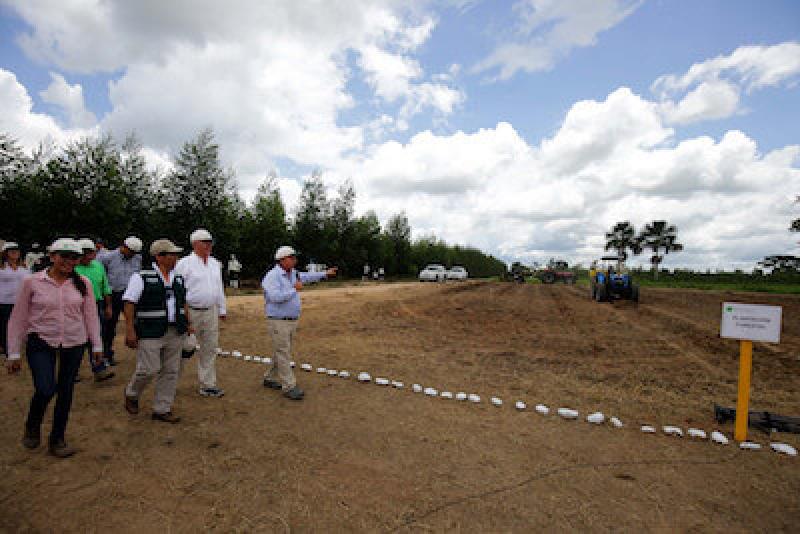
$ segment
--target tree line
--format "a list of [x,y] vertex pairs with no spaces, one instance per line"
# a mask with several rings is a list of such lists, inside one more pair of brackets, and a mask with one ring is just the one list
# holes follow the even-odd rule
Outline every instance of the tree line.
[[662,220],[657,220],[646,224],[638,234],[635,228],[629,221],[617,222],[605,235],[606,240],[605,251],[614,250],[621,263],[627,259],[629,251],[635,255],[641,254],[645,249],[649,249],[652,253],[650,260],[655,278],[658,278],[659,265],[667,254],[671,252],[678,252],[683,250],[683,245],[677,242],[677,227]]
[[46,244],[59,235],[100,237],[115,246],[131,233],[148,242],[165,236],[186,247],[191,230],[204,226],[215,236],[215,255],[223,260],[234,252],[243,265],[243,277],[258,278],[271,263],[274,252],[280,244],[291,244],[297,249],[301,264],[313,262],[339,266],[344,277],[360,277],[364,265],[384,267],[387,277],[413,276],[428,263],[464,266],[473,277],[500,276],[507,270],[504,262],[475,248],[448,244],[433,236],[413,237],[406,213],[396,213],[382,226],[374,210],[357,217],[354,209],[356,192],[351,182],[341,185],[335,195],[330,195],[317,171],[304,181],[300,201],[293,213],[288,213],[280,193],[276,172],[268,173],[251,202],[244,202],[237,189],[234,170],[223,167],[212,129],[205,129],[181,147],[170,171],[148,169],[141,142],[132,133],[119,143],[111,134],[83,138],[60,147],[43,143],[30,154],[26,154],[12,136],[0,132],[0,237],[28,244],[35,242]]

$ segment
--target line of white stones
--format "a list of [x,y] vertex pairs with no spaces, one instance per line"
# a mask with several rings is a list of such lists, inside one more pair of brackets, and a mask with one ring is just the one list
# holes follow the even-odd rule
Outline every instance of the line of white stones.
[[[432,387],[425,387],[415,382],[411,387],[412,393],[422,393],[426,396],[465,401],[477,404],[482,402],[481,396],[475,393],[440,391]],[[356,378],[359,382],[391,387],[395,389],[405,389],[404,382],[381,377],[374,378],[367,372],[359,372]],[[272,358],[242,354],[239,350],[227,351],[217,348],[217,355],[221,357],[231,357],[237,360],[272,365]],[[300,370],[345,379],[352,377],[348,370],[329,369],[325,367],[314,367],[309,363],[301,363]],[[616,416],[608,417],[601,412],[594,412],[586,416],[587,423],[601,425],[607,422],[614,428],[621,428],[625,425]],[[797,457],[797,450],[787,443],[771,442],[769,447],[776,452]],[[579,418],[579,411],[570,408],[562,407],[556,410],[557,415],[566,420],[575,420]],[[688,428],[686,433],[691,439],[701,441],[709,439],[706,431],[696,428]],[[684,433],[681,427],[666,425],[661,428],[664,435],[682,438]],[[729,438],[715,429],[710,435],[710,441],[722,445],[729,445]],[[741,450],[758,450],[763,447],[760,443],[745,441],[738,444]],[[550,414],[550,408],[543,404],[537,404],[534,409],[538,413],[545,416]],[[657,434],[656,426],[642,424],[640,431],[647,434]],[[499,407],[503,406],[503,399],[492,395],[489,400],[492,405]],[[527,404],[521,400],[515,402],[514,407],[519,411],[527,411]],[[293,360],[290,364],[294,369],[297,365]]]

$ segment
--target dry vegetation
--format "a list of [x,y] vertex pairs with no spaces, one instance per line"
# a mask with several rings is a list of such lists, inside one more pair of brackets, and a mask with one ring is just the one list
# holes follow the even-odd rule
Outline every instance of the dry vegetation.
[[[111,385],[78,384],[68,438],[82,453],[65,462],[22,449],[19,440],[31,387],[29,374],[0,378],[0,451],[0,531],[328,531],[462,530],[466,531],[609,530],[794,530],[800,518],[800,459],[639,433],[639,423],[693,425],[712,430],[712,403],[732,405],[736,394],[736,343],[716,337],[721,302],[728,299],[784,305],[783,344],[755,346],[752,407],[800,416],[800,297],[645,289],[642,306],[594,304],[579,288],[472,282],[446,285],[398,284],[307,292],[295,360],[437,387],[503,397],[503,408],[442,400],[315,374],[298,374],[308,399],[295,404],[260,386],[263,365],[229,359],[218,361],[218,373],[227,397],[217,400],[197,397],[194,361],[184,368],[175,409],[185,420],[175,427],[149,420],[150,389],[139,417],[128,417],[122,406],[122,387],[132,371],[134,354],[124,349],[118,377]],[[222,345],[251,354],[269,355],[260,296],[231,298],[229,319],[223,326]],[[616,414],[627,424],[622,431],[512,410],[514,400]],[[800,447],[798,436],[779,436],[783,440]],[[753,439],[767,444],[767,437],[751,430]]]

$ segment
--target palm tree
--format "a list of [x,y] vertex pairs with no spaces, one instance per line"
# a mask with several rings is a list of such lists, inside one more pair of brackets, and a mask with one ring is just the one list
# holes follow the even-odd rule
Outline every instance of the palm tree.
[[642,249],[638,240],[635,236],[635,228],[631,225],[629,221],[623,221],[615,224],[610,231],[605,234],[606,240],[605,251],[612,250],[617,251],[618,262],[617,267],[619,271],[622,266],[622,262],[627,259],[627,250],[629,250],[635,255],[641,254]]
[[665,221],[653,221],[645,226],[637,239],[643,248],[648,248],[653,251],[653,255],[650,260],[653,267],[655,280],[658,280],[658,266],[663,260],[663,256],[659,254],[662,250],[665,255],[671,252],[677,252],[683,250],[683,245],[677,242],[677,229],[675,225],[670,225]]

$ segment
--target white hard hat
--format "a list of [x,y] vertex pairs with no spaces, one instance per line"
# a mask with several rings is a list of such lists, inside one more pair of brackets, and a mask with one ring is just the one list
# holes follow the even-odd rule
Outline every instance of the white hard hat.
[[296,252],[292,247],[288,246],[282,246],[275,252],[275,260],[280,260],[286,257],[292,256],[296,256]]
[[190,242],[193,243],[197,241],[211,241],[213,240],[212,236],[208,230],[200,228],[202,229],[198,229],[191,233],[190,238]]
[[84,251],[78,241],[70,238],[58,238],[48,248],[49,251],[53,253],[66,252],[82,255]]
[[129,236],[122,242],[126,247],[135,253],[141,252],[143,245],[142,240],[134,236]]

